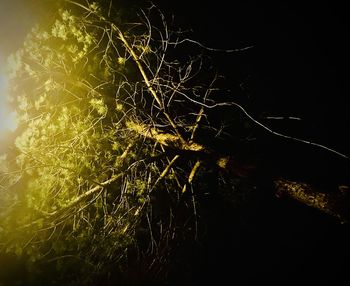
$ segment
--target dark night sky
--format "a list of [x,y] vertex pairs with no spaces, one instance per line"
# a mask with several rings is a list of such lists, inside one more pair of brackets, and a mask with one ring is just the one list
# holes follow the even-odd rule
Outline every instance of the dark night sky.
[[193,27],[198,38],[203,40],[209,46],[224,48],[237,48],[254,45],[253,49],[242,53],[230,60],[222,62],[233,76],[238,75],[247,82],[251,103],[258,109],[270,111],[272,115],[301,116],[304,120],[301,135],[339,149],[344,152],[349,152],[350,141],[345,134],[349,121],[349,105],[346,100],[349,94],[348,79],[348,68],[349,62],[347,36],[349,32],[345,4],[341,5],[332,1],[219,1],[212,2],[203,1],[199,4],[185,5],[185,1],[173,1],[173,5],[183,21]]
[[[347,40],[349,22],[344,4],[340,4],[333,1],[266,1],[251,0],[230,1],[219,0],[214,3],[205,1],[198,5],[198,1],[192,1],[190,5],[185,5],[186,1],[179,1],[163,4],[166,9],[174,9],[175,19],[185,26],[193,27],[193,37],[212,47],[223,48],[240,48],[254,45],[252,49],[219,59],[217,63],[221,73],[227,76],[228,82],[237,86],[242,82],[246,93],[245,107],[253,115],[275,131],[318,143],[339,151],[350,156],[350,138],[347,134],[350,118],[350,106],[348,102],[350,91],[348,82],[350,58],[348,53],[350,46]],[[337,180],[340,176],[349,181],[350,168],[348,163],[328,152],[305,145],[283,142],[287,145],[273,145],[273,155],[286,162],[291,159],[295,161],[290,167],[293,171],[302,166],[302,171],[315,179],[334,176]],[[262,115],[277,116],[295,116],[303,120],[296,121],[263,120]],[[334,167],[344,163],[339,171]]]
[[[303,121],[292,124],[281,122],[266,122],[276,130],[326,145],[350,155],[350,141],[347,135],[350,116],[348,99],[349,93],[348,79],[349,71],[348,16],[344,5],[331,1],[191,1],[174,1],[162,5],[174,10],[175,19],[193,28],[195,38],[212,47],[219,48],[238,48],[254,45],[253,49],[222,60],[222,72],[234,83],[238,78],[246,83],[249,99],[246,103],[254,114],[264,111],[271,115],[294,116],[301,117]],[[222,281],[230,279],[249,279],[257,277],[281,283],[300,278],[303,273],[315,281],[331,281],[335,284],[348,265],[350,251],[348,245],[349,235],[347,229],[305,207],[281,201],[265,201],[262,197],[255,213],[250,212],[240,228],[230,229],[231,219],[223,220],[221,215],[212,221],[216,231],[212,244],[207,244],[207,251],[203,256],[203,268],[199,267],[198,273],[207,272],[202,277],[204,283],[213,278]],[[337,161],[324,159],[330,154],[312,151],[310,169],[318,165],[321,172],[312,174],[322,180],[333,175]],[[301,160],[298,165],[302,168],[308,158],[298,158],[297,149],[286,149],[289,154],[279,153],[281,159],[295,157]],[[342,173],[349,179],[349,164],[346,163]],[[309,156],[304,152],[302,156]]]

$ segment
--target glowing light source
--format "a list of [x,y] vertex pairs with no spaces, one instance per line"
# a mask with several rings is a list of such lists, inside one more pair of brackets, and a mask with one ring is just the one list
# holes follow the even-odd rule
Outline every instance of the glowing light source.
[[8,112],[5,110],[1,110],[4,108],[0,107],[0,134],[5,132],[8,131],[14,132],[17,128],[17,116],[16,112]]
[[6,76],[2,75],[0,75],[0,136],[7,132],[13,132],[16,130],[17,126],[17,115],[15,111],[12,111],[8,105],[6,98],[7,88],[7,80]]

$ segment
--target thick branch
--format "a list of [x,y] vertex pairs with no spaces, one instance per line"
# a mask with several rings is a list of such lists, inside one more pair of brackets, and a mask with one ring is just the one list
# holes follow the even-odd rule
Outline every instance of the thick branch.
[[235,161],[233,157],[228,155],[220,154],[209,148],[201,144],[192,141],[188,142],[182,142],[178,136],[172,134],[164,133],[158,130],[147,125],[130,121],[126,122],[126,126],[135,132],[144,137],[152,140],[156,142],[161,145],[182,151],[193,152],[195,153],[205,161],[209,161],[214,164],[221,169],[232,173],[236,175],[241,176],[241,172],[244,168],[242,169],[238,166],[236,166]]
[[180,150],[186,151],[201,152],[211,152],[209,149],[202,145],[194,142],[186,143],[188,142],[183,141],[176,135],[169,134],[167,133],[163,133],[155,128],[152,128],[146,125],[133,122],[129,121],[130,122],[126,122],[126,126],[142,136],[151,139],[164,146],[176,148]]
[[69,202],[69,204],[54,212],[49,213],[48,215],[49,217],[53,217],[59,215],[63,213],[67,210],[72,209],[80,203],[84,201],[103,190],[103,189],[119,179],[124,175],[124,173],[120,173],[118,174],[113,176],[109,179],[92,188],[86,192],[77,197],[73,200]]
[[278,197],[285,196],[295,199],[300,202],[307,205],[317,209],[325,213],[329,214],[338,218],[343,222],[350,222],[350,197],[348,193],[337,190],[333,192],[324,193],[319,190],[313,186],[309,184],[286,180],[287,179],[279,179],[275,181],[276,190],[276,194]]

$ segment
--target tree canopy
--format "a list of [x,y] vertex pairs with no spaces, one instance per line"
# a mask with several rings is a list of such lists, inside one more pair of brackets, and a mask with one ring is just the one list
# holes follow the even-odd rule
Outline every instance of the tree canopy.
[[[34,27],[21,49],[10,57],[11,95],[18,114],[19,127],[14,149],[2,165],[1,182],[1,245],[3,251],[26,257],[34,264],[38,261],[54,261],[59,270],[66,263],[82,265],[82,271],[98,271],[118,261],[121,266],[127,261],[128,252],[135,247],[139,235],[146,231],[149,246],[141,251],[149,251],[163,259],[167,254],[156,254],[163,251],[159,245],[183,235],[195,235],[196,204],[187,193],[192,192],[192,182],[202,167],[202,158],[216,168],[224,169],[228,161],[225,156],[217,155],[209,148],[195,141],[200,128],[210,127],[210,133],[219,137],[221,131],[210,124],[205,109],[214,107],[220,99],[214,82],[219,78],[212,72],[201,67],[208,61],[193,47],[188,54],[177,57],[182,46],[193,44],[180,33],[170,30],[163,15],[154,7],[139,12],[138,22],[122,22],[118,13],[95,2],[88,5],[68,1],[49,25]],[[177,223],[176,211],[188,215]],[[177,210],[183,204],[189,211]],[[150,18],[155,18],[158,26],[151,23]],[[183,231],[177,231],[180,222]]]
[[[41,262],[51,266],[51,270],[61,274],[56,283],[89,284],[100,274],[112,275],[126,270],[135,257],[151,257],[145,266],[157,275],[163,272],[175,245],[188,238],[195,239],[202,234],[201,223],[197,198],[209,192],[222,191],[236,207],[255,188],[244,180],[255,166],[239,164],[240,143],[254,133],[253,126],[283,137],[254,120],[223,86],[221,77],[212,66],[208,53],[216,51],[188,38],[187,32],[174,30],[170,27],[166,18],[155,6],[138,11],[137,17],[127,16],[102,1],[85,4],[66,0],[48,25],[35,27],[27,37],[22,48],[9,58],[11,70],[10,77],[12,105],[16,108],[19,124],[14,148],[1,158],[0,181],[0,245],[2,253],[12,253],[24,259],[33,272],[40,271]],[[314,195],[314,189],[281,179],[275,182],[280,191],[310,205],[342,218],[347,216],[347,210],[338,212],[338,200],[330,207],[328,197]],[[224,147],[227,142],[238,147],[233,151]],[[219,52],[231,53],[233,49]]]

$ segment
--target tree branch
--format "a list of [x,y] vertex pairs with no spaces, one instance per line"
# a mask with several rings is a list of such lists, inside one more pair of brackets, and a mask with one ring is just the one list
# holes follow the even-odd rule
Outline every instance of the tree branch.
[[292,198],[302,203],[317,209],[323,212],[338,218],[343,222],[350,222],[350,198],[349,194],[345,191],[342,192],[340,186],[338,190],[334,190],[326,193],[309,184],[299,182],[291,181],[284,179],[275,180],[276,193],[277,197],[282,197],[284,196]]
[[187,143],[186,141],[182,141],[177,135],[167,133],[163,133],[155,128],[152,128],[147,125],[130,121],[126,122],[127,127],[144,137],[151,139],[162,145],[179,149],[184,151],[203,152],[212,152],[209,149],[202,145],[194,142]]
[[112,24],[113,29],[115,29],[120,39],[123,43],[125,45],[126,49],[131,56],[135,62],[146,84],[148,89],[156,101],[159,107],[162,111],[164,115],[167,119],[170,124],[175,131],[179,139],[182,143],[185,143],[185,139],[182,136],[178,129],[178,127],[169,114],[165,111],[164,106],[164,104],[153,87],[142,65],[139,57],[135,52],[128,42],[124,36],[124,35],[116,25]]
[[191,185],[194,178],[198,170],[201,165],[202,162],[198,160],[193,167],[188,178],[188,180],[186,184],[184,186],[182,190],[182,193],[185,193],[187,189],[187,184]]

